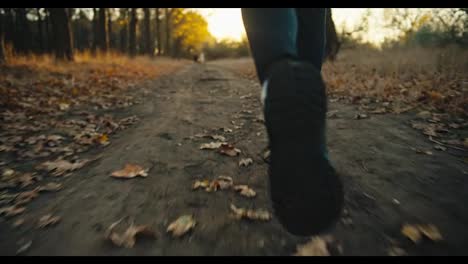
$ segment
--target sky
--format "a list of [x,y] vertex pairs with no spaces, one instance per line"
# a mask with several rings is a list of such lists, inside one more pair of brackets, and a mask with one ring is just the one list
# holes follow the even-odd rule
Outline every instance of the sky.
[[[197,8],[198,11],[208,20],[209,30],[214,37],[218,39],[226,39],[240,40],[245,33],[240,8]],[[360,17],[367,8],[333,8],[332,12],[336,27],[340,31],[343,26],[346,28],[350,29],[360,21]],[[366,40],[377,44],[383,41],[385,35],[382,29],[383,8],[373,8],[373,15],[370,20],[371,27],[369,32],[365,37]]]

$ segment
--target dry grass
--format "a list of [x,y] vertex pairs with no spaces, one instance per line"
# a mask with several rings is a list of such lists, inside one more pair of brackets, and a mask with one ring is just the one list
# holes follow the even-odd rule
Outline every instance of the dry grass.
[[[338,58],[334,63],[328,62],[323,66],[323,74],[330,94],[336,97],[353,100],[361,98],[376,99],[380,101],[389,103],[395,112],[413,105],[418,105],[431,110],[445,112],[466,118],[468,110],[468,51],[453,47],[442,49],[426,49],[416,47],[381,51],[368,49],[343,50],[339,53]],[[235,71],[249,79],[256,80],[254,65],[251,59],[242,59],[238,60],[222,60],[215,63]]]

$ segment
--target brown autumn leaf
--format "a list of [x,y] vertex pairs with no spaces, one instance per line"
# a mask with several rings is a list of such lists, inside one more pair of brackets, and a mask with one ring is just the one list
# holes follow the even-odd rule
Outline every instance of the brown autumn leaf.
[[206,149],[217,149],[224,143],[222,142],[209,142],[211,143],[207,143],[200,145],[200,148],[201,150]]
[[56,225],[61,219],[62,218],[58,216],[54,216],[50,214],[48,214],[43,216],[39,219],[37,227],[39,228],[43,228],[49,226]]
[[326,240],[321,237],[312,237],[310,241],[302,245],[298,245],[296,253],[295,252],[294,256],[330,256],[330,252],[328,250],[327,244],[328,244]]
[[420,154],[432,155],[433,154],[432,152],[428,150],[424,150],[418,149],[412,147],[411,149],[417,153]]
[[402,234],[409,238],[411,240],[415,243],[419,243],[424,235],[426,237],[433,241],[439,241],[443,239],[443,238],[438,229],[434,225],[430,224],[418,224],[416,225],[404,224],[401,230]]
[[36,189],[29,191],[19,193],[16,197],[15,201],[15,205],[22,205],[28,203],[39,195],[39,190],[37,187]]
[[4,214],[4,215],[8,217],[13,216],[15,216],[24,212],[26,208],[24,207],[18,207],[15,205],[13,206],[12,206],[0,208],[0,215]]
[[103,134],[99,136],[96,140],[98,143],[104,146],[106,146],[110,144],[107,134]]
[[245,159],[241,159],[239,162],[239,166],[242,167],[242,166],[246,167],[253,163],[253,160],[251,158],[247,158]]
[[192,215],[183,215],[176,220],[171,223],[167,228],[166,232],[171,232],[173,237],[180,237],[185,234],[190,230],[195,227],[196,223]]
[[406,256],[407,254],[405,250],[399,247],[391,247],[388,251],[388,255],[391,256]]
[[140,225],[136,226],[132,224],[132,225],[127,228],[126,231],[121,234],[115,232],[115,228],[122,220],[122,219],[110,225],[105,234],[105,238],[111,241],[115,245],[121,247],[129,248],[133,248],[136,242],[137,236],[144,236],[153,238],[157,237],[155,233],[149,226],[145,225]]
[[143,169],[141,166],[133,164],[126,164],[124,168],[122,170],[114,171],[111,175],[112,177],[119,178],[133,178],[139,176],[143,177],[147,177],[148,175],[148,170]]
[[199,188],[205,188],[205,189],[209,187],[210,183],[210,181],[205,179],[206,180],[199,181],[201,180],[196,180],[192,186],[193,191],[194,190],[197,190]]
[[233,157],[239,155],[240,152],[241,154],[241,151],[230,144],[226,143],[223,143],[219,148],[219,152],[222,154]]
[[250,188],[246,185],[237,185],[233,187],[235,191],[240,193],[240,195],[242,195],[246,197],[251,198],[256,196],[256,192],[252,189]]
[[256,210],[241,208],[236,207],[233,203],[232,205],[231,203],[230,208],[233,213],[235,218],[238,219],[244,219],[255,220],[268,221],[271,219],[271,215],[268,211],[260,209]]
[[72,163],[66,160],[60,159],[58,159],[54,161],[48,161],[41,164],[36,167],[36,169],[43,170],[50,172],[54,172],[51,174],[54,176],[62,176],[64,173],[74,171],[81,168],[89,162],[89,160],[75,161],[77,162]]
[[218,184],[220,189],[223,190],[231,188],[233,185],[233,179],[231,177],[227,176],[219,176],[217,179]]
[[43,186],[38,187],[38,190],[39,192],[44,191],[51,191],[53,192],[58,191],[62,189],[62,184],[58,183],[55,183],[51,182]]
[[32,173],[25,173],[18,176],[15,179],[16,183],[20,184],[20,187],[23,188],[33,184],[38,181],[38,178]]

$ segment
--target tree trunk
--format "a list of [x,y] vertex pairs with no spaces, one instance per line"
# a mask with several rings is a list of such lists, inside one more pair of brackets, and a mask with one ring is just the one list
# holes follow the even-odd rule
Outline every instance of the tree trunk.
[[38,33],[39,51],[40,53],[44,52],[44,47],[43,38],[44,40],[43,34],[44,36],[43,29],[43,22],[42,17],[40,13],[40,8],[36,8],[36,14],[38,18],[37,23],[38,29]]
[[6,59],[5,50],[5,43],[4,45],[5,39],[5,23],[4,14],[0,14],[0,65],[5,63]]
[[151,13],[149,8],[144,8],[144,37],[145,49],[145,53],[151,56],[153,56],[154,50],[153,44],[151,36],[150,17],[150,15]]
[[93,40],[92,49],[92,53],[95,54],[99,45],[99,39],[98,20],[98,12],[97,8],[93,8],[93,20],[92,24],[93,32]]
[[55,54],[57,59],[73,61],[73,51],[71,35],[70,22],[65,8],[49,8],[50,16],[54,38],[53,40],[54,44],[54,48]]
[[166,27],[165,32],[166,30],[166,41],[165,45],[164,52],[166,55],[170,55],[171,53],[171,47],[170,42],[171,44],[170,37],[171,39],[170,24],[170,18],[171,14],[168,8],[165,8],[165,13]]
[[331,59],[329,60],[334,61],[339,50],[341,45],[341,43],[339,42],[335,26],[332,16],[331,8],[327,8],[326,15],[326,58]]
[[16,26],[17,30],[15,36],[16,34],[14,45],[15,49],[20,53],[26,53],[30,50],[32,41],[31,40],[31,33],[26,15],[27,15],[26,8],[17,8],[15,9],[16,13]]
[[51,50],[51,38],[52,40],[51,32],[50,27],[51,29],[50,13],[48,9],[46,7],[45,11],[46,15],[45,27],[46,31],[46,36],[45,40],[46,40],[45,50],[48,52],[52,51]]
[[128,9],[123,9],[123,8],[119,11],[121,11],[121,18],[120,18],[123,22],[120,31],[120,49],[122,53],[127,53],[128,47]]
[[107,52],[109,48],[109,43],[108,26],[106,16],[106,8],[99,8],[98,29],[98,47],[101,52]]
[[107,32],[108,38],[108,49],[110,49],[111,50],[114,46],[114,44],[112,40],[112,12],[113,8],[108,8],[107,11],[107,24],[108,28]]
[[161,27],[160,14],[160,10],[159,8],[155,8],[156,16],[156,33],[157,51],[158,49],[157,54],[159,57],[162,53],[162,44]]
[[132,57],[136,55],[136,28],[137,24],[136,9],[138,8],[131,8],[129,31],[129,53]]

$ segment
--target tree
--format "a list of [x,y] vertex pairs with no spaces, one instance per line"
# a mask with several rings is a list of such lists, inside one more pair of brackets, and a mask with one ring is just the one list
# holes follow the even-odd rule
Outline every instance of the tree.
[[6,59],[5,53],[5,16],[3,8],[1,9],[0,10],[0,64],[1,64],[5,63]]
[[109,48],[109,42],[108,25],[108,21],[106,15],[107,15],[106,8],[99,8],[98,25],[98,46],[99,50],[103,52],[107,52]]
[[151,29],[150,24],[151,16],[150,9],[148,8],[143,8],[144,14],[143,29],[145,53],[151,56],[153,56],[154,52],[154,48],[153,43],[151,36]]
[[132,57],[136,55],[136,32],[137,20],[136,9],[138,8],[131,8],[130,13],[129,35],[129,53]]
[[31,49],[32,40],[31,36],[31,32],[27,17],[28,9],[26,8],[14,8],[15,13],[16,31],[14,35],[15,36],[14,41],[14,46],[16,51],[20,53],[28,53]]
[[119,10],[120,15],[119,20],[118,18],[120,29],[119,33],[120,37],[119,39],[120,45],[120,49],[122,53],[126,53],[128,49],[128,9],[126,8],[122,8]]
[[161,27],[160,12],[160,8],[155,8],[155,13],[156,19],[155,17],[156,25],[156,34],[157,50],[157,54],[159,57],[162,53],[162,44]]
[[44,43],[43,23],[42,16],[40,12],[40,8],[36,8],[37,23],[38,31],[38,36],[39,48],[40,52],[44,52]]
[[70,22],[65,8],[49,8],[50,16],[54,38],[53,40],[54,46],[54,50],[56,58],[64,60],[73,61],[73,49],[71,35]]
[[208,24],[204,17],[198,13],[194,11],[188,11],[181,8],[173,8],[172,20],[173,32],[174,46],[173,54],[175,57],[179,57],[182,55],[188,55],[201,52],[203,45],[211,36],[208,30]]
[[166,41],[164,49],[164,53],[167,55],[171,55],[171,15],[173,10],[168,8],[166,8],[164,9],[165,13],[165,25]]

